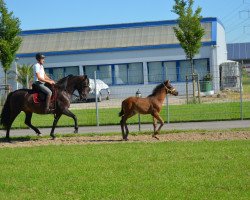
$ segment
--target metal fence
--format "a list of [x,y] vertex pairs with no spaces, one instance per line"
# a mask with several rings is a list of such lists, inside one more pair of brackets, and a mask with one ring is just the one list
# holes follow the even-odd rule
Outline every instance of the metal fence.
[[[168,95],[165,100],[160,114],[166,123],[170,123],[196,121],[206,121],[235,120],[250,119],[250,75],[245,69],[243,65],[236,68],[226,67],[216,72],[211,72],[214,77],[195,76],[195,91],[193,92],[192,74],[188,73],[184,75],[184,81],[172,81],[171,83],[179,92],[179,96],[174,96]],[[97,72],[96,79],[100,79],[109,84],[109,86],[110,94],[105,91],[100,91],[101,98],[92,94],[92,99],[87,102],[81,103],[71,103],[71,110],[75,113],[79,120],[79,125],[102,125],[119,124],[120,120],[118,114],[121,108],[121,104],[124,99],[130,96],[136,96],[136,92],[140,92],[142,97],[146,97],[152,93],[152,90],[166,78],[176,74],[167,74],[156,73],[149,78],[149,76],[146,71],[143,77],[139,76],[136,71],[131,70],[129,76],[130,83],[128,80],[124,85],[125,79],[117,74],[114,76],[105,76],[110,73]],[[140,118],[141,123],[152,123],[152,117],[149,115],[141,115]],[[52,123],[52,117],[42,117],[43,123],[48,125]],[[130,123],[138,123],[138,114],[127,121]],[[68,120],[63,126],[72,126],[74,121]],[[124,81],[115,82],[118,84],[110,84],[107,80],[121,80],[120,79]],[[24,116],[20,123],[15,127],[23,126]],[[1,97],[4,96],[5,91],[1,89]],[[92,78],[96,76],[93,73]]]
[[0,77],[0,108],[4,103],[6,98],[9,92],[12,90],[11,85],[7,84],[6,86],[4,83],[4,77]]
[[[194,93],[193,90],[192,74],[186,74],[186,81],[180,82],[172,82],[172,84],[179,92],[179,96],[174,96],[168,95],[164,101],[162,110],[160,114],[166,123],[195,121],[234,120],[250,119],[250,77],[243,66],[222,66],[218,72],[213,72],[213,77],[209,73],[201,78],[196,74],[195,78]],[[149,82],[148,77],[144,77],[144,84],[119,84],[110,86],[110,95],[107,100],[103,96],[101,102],[98,101],[98,97],[91,102],[76,104],[71,105],[72,109],[81,109],[88,110],[89,119],[87,124],[92,125],[96,125],[119,124],[120,120],[118,116],[121,106],[121,102],[126,98],[130,96],[136,96],[136,92],[140,92],[142,97],[147,97],[152,91],[156,85],[160,84],[160,82]],[[152,123],[152,117],[150,116],[142,115],[140,119],[141,123]],[[164,77],[164,74],[155,74],[152,80],[159,80],[159,77]],[[94,77],[102,77],[103,80],[110,78],[110,77],[105,77],[104,74],[97,73]],[[138,117],[134,116],[128,123],[138,123]],[[131,72],[132,80],[136,80],[137,74]],[[113,79],[117,79],[120,77],[111,77]]]

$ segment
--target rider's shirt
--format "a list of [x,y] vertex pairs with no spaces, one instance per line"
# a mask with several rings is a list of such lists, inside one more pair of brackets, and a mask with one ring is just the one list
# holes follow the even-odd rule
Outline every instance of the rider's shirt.
[[[43,79],[46,77],[44,76],[45,74],[43,65],[39,64],[41,63],[36,63],[33,67],[34,77],[34,81],[39,81],[38,76],[37,78],[37,74],[38,72]],[[41,80],[40,82],[42,82]]]

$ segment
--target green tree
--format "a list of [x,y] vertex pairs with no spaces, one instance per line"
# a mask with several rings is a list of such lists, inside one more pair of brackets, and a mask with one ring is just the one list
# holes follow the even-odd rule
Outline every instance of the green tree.
[[199,53],[199,51],[202,45],[201,40],[205,33],[204,29],[201,25],[201,21],[202,17],[200,14],[202,9],[199,6],[193,13],[193,8],[194,0],[175,0],[175,4],[172,11],[173,12],[179,16],[178,19],[178,27],[174,27],[175,36],[176,36],[179,41],[181,46],[186,54],[186,58],[190,61],[192,77],[193,85],[193,98],[195,98],[195,77],[193,59],[195,55],[195,54]]
[[22,65],[18,65],[17,68],[17,81],[21,84],[22,84],[24,88],[29,88],[29,84],[33,79],[33,66],[31,65],[24,64]]
[[8,12],[8,10],[4,1],[5,0],[0,0],[0,61],[2,65],[5,75],[5,83],[7,86],[7,73],[10,69],[12,63],[15,58],[16,53],[20,46],[21,42],[21,37],[17,36],[19,35],[21,31],[20,27],[20,23],[19,19],[13,16],[13,12]]

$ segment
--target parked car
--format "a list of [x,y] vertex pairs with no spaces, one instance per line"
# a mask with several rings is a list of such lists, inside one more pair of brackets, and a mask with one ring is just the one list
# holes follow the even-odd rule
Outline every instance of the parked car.
[[[98,102],[100,102],[104,99],[109,100],[110,94],[110,90],[108,85],[101,80],[99,79],[97,79],[96,82],[97,88],[96,86],[97,96]],[[95,91],[95,84],[94,79],[89,79],[90,87],[91,90],[90,91],[87,97],[87,100],[95,100],[96,96]],[[80,100],[79,97],[78,93],[74,93],[72,97],[72,103],[77,103],[84,102]],[[86,103],[86,100],[85,101]]]

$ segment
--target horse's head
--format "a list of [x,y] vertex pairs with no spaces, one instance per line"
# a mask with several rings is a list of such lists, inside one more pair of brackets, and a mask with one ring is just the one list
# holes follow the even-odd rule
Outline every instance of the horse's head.
[[91,90],[89,86],[89,80],[87,76],[88,75],[82,75],[84,76],[79,76],[80,80],[80,84],[77,85],[77,88],[76,88],[79,94],[81,100],[86,99],[88,94],[89,94],[90,90]]
[[165,85],[166,93],[167,93],[171,94],[175,96],[179,95],[178,94],[178,91],[171,85],[169,80],[165,80],[167,81],[163,82],[164,87]]

